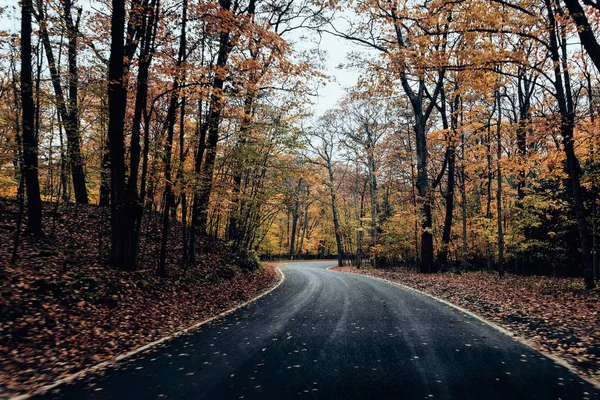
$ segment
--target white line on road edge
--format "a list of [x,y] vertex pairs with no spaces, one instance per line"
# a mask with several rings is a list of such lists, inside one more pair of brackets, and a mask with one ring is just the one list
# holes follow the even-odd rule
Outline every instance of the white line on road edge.
[[117,363],[121,361],[146,350],[157,345],[182,335],[199,327],[213,321],[228,315],[256,301],[270,293],[279,287],[285,281],[285,276],[279,267],[275,266],[280,276],[279,282],[273,287],[265,291],[256,297],[234,307],[219,314],[188,327],[184,329],[147,344],[138,348],[105,361],[67,376],[32,392],[10,398],[9,400],[24,400],[36,395],[42,394],[63,384],[71,382],[90,373],[104,368]]
[[352,272],[331,270],[334,266],[326,269],[330,271],[340,273],[346,273],[366,277],[384,282],[431,298],[456,309],[483,323],[525,345],[535,351],[542,354],[553,361],[557,364],[565,368],[596,388],[600,390],[600,380],[583,375],[565,360],[549,352],[536,348],[536,344],[530,340],[525,338],[510,331],[503,327],[453,303],[430,294],[403,284],[378,277]]

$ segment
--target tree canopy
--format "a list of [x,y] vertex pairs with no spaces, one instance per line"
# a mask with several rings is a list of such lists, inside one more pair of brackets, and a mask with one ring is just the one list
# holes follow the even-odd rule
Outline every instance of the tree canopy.
[[[18,197],[27,204],[27,233],[43,236],[49,225],[40,214],[42,202],[94,204],[110,209],[111,242],[102,258],[116,269],[136,270],[145,215],[161,215],[160,257],[155,273],[168,276],[168,237],[175,224],[181,224],[182,262],[193,264],[211,240],[223,239],[243,254],[289,258],[330,257],[359,266],[418,268],[422,273],[484,269],[506,273],[582,276],[590,289],[599,277],[597,196],[598,190],[599,7],[596,2],[573,0],[388,0],[142,0],[116,1],[39,0],[1,9],[3,20],[19,16],[23,26],[5,29],[0,37],[0,194]],[[350,52],[343,67],[360,72],[360,79],[331,110],[316,110],[312,105],[327,77],[317,42],[322,35],[334,35],[365,51]]]

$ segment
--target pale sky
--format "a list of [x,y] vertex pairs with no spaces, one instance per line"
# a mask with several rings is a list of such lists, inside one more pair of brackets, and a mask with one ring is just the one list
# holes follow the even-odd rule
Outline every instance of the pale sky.
[[339,68],[339,64],[345,64],[347,54],[353,51],[361,50],[357,46],[348,41],[329,34],[323,34],[319,48],[327,52],[325,60],[325,73],[331,77],[332,81],[325,86],[320,88],[315,104],[314,109],[316,115],[321,115],[329,109],[334,107],[339,100],[344,96],[345,89],[355,85],[360,75],[358,72],[349,70],[346,68]]
[[[315,104],[313,108],[316,117],[320,116],[326,111],[334,107],[341,100],[345,93],[345,88],[350,88],[356,84],[361,73],[354,68],[353,69],[345,68],[340,68],[340,64],[347,64],[347,55],[350,53],[368,53],[372,51],[355,43],[324,32],[319,36],[313,32],[303,32],[298,34],[304,34],[310,37],[310,40],[301,40],[297,41],[296,38],[291,37],[298,49],[305,50],[317,48],[324,54],[323,58],[324,68],[323,72],[331,77],[331,81],[324,87],[320,87],[317,98],[312,100]],[[343,17],[339,16],[333,20],[333,24],[337,30],[342,32],[346,30],[347,26],[345,19],[351,18],[350,14]]]

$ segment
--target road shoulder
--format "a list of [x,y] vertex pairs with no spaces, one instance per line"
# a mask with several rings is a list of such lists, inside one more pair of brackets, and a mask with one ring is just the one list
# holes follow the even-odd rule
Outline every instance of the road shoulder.
[[454,302],[457,296],[443,296],[449,291],[438,282],[437,290],[432,290],[426,285],[406,284],[415,280],[408,279],[400,273],[396,275],[371,269],[365,269],[359,270],[352,267],[340,267],[334,266],[326,269],[338,273],[349,273],[374,279],[433,299],[458,310],[483,323],[542,354],[561,366],[567,369],[600,390],[600,372],[597,368],[583,369],[574,363],[572,359],[562,356],[556,352],[549,349],[532,335],[527,335],[527,331],[523,329],[515,330],[515,324],[504,323],[499,315],[481,315],[475,301],[471,300],[461,301],[460,305]]
[[255,302],[269,294],[278,288],[285,281],[285,276],[280,267],[275,263],[271,263],[273,267],[279,276],[279,278],[274,285],[263,290],[252,298],[235,306],[187,327],[153,341],[124,353],[115,356],[109,359],[79,371],[63,377],[30,392],[15,396],[10,398],[12,400],[24,400],[47,392],[61,385],[69,383],[82,378],[90,374],[99,372],[107,368],[111,367],[136,355],[173,339],[182,335],[191,333],[202,326],[231,314],[238,310]]

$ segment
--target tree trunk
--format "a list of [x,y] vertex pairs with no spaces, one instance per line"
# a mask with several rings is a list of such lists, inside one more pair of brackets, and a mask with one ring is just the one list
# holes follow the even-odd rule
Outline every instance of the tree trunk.
[[333,172],[330,167],[329,175],[330,177],[330,184],[329,186],[332,205],[332,209],[334,226],[338,256],[338,266],[343,266],[343,259],[344,255],[342,243],[341,238],[341,233],[338,212],[334,182]]
[[241,189],[243,170],[244,166],[243,157],[247,139],[246,136],[250,128],[252,120],[252,109],[254,101],[254,92],[248,91],[245,98],[244,105],[244,114],[240,130],[238,142],[236,146],[237,154],[234,155],[234,160],[232,164],[233,172],[232,204],[229,225],[228,237],[236,246],[240,246],[240,235],[239,228],[240,220]]
[[580,38],[581,42],[592,61],[598,70],[600,72],[600,45],[594,35],[594,31],[590,24],[583,8],[578,0],[563,0],[569,11],[569,13],[576,25],[578,34]]
[[47,28],[47,22],[44,12],[44,6],[41,0],[38,0],[38,12],[37,16],[40,29],[40,37],[44,45],[52,82],[56,98],[56,104],[67,139],[67,155],[71,171],[76,203],[87,204],[88,200],[84,162],[81,152],[81,142],[79,130],[78,91],[77,46],[78,29],[71,16],[71,5],[70,1],[65,2],[65,18],[67,23],[68,45],[69,95],[69,108],[66,102],[56,62]]
[[[518,163],[519,168],[517,176],[517,193],[518,199],[517,206],[519,210],[524,211],[524,205],[526,182],[527,135],[529,127],[530,117],[530,106],[533,87],[534,86],[527,76],[523,67],[519,68],[517,85],[519,110],[519,118],[516,136],[519,162]],[[527,250],[523,249],[516,254],[516,272],[522,274],[526,272]],[[529,239],[529,229],[526,225],[523,230],[524,241],[527,243]]]
[[[555,93],[561,117],[561,131],[566,159],[566,165],[571,185],[572,194],[574,202],[574,213],[576,218],[581,251],[585,286],[589,289],[593,289],[595,285],[593,273],[593,267],[590,235],[588,230],[587,215],[585,208],[580,178],[581,173],[580,165],[574,150],[574,108],[569,79],[569,70],[563,67],[559,51],[558,28],[551,0],[545,0],[545,5],[549,22],[550,49],[552,60],[554,64],[554,79]],[[566,52],[566,43],[563,38],[563,58]]]
[[[156,11],[153,4],[148,8],[149,16],[142,21],[144,34],[142,41],[139,59],[136,94],[130,143],[130,155],[129,176],[127,186],[127,192],[128,198],[135,202],[139,201],[138,190],[138,181],[141,150],[140,141],[142,121],[143,116],[146,111],[148,94],[148,83],[149,71],[152,60],[153,46],[155,27]],[[148,142],[144,143],[146,149]]]
[[467,270],[468,245],[467,226],[467,208],[466,185],[465,155],[465,146],[466,148],[464,130],[461,136],[461,174],[460,172],[461,179],[460,186],[461,198],[462,220],[462,255],[461,259],[462,269]]
[[421,210],[421,225],[422,229],[421,238],[421,263],[420,268],[421,272],[426,273],[434,272],[434,258],[433,243],[432,224],[431,195],[429,192],[429,183],[427,173],[427,152],[426,143],[425,122],[418,118],[415,126],[417,161],[417,184],[418,194],[422,203]]
[[38,141],[35,135],[34,128],[35,110],[33,96],[32,75],[31,48],[32,24],[31,20],[32,10],[32,0],[23,0],[21,7],[22,14],[21,27],[21,76],[20,80],[21,86],[22,117],[23,137],[23,172],[25,177],[27,198],[28,218],[26,232],[38,236],[43,236],[42,223],[42,206],[40,192],[38,169]]
[[100,207],[106,207],[110,206],[110,194],[111,190],[110,181],[110,155],[108,147],[108,141],[106,132],[107,107],[105,98],[101,96],[101,106],[99,120],[100,118],[101,130],[101,137],[100,150],[101,154],[100,161],[101,180],[100,184],[99,203]]
[[188,202],[187,201],[186,184],[184,167],[185,161],[185,127],[186,97],[184,96],[181,101],[180,112],[179,137],[179,144],[180,148],[179,159],[178,180],[181,184],[181,189],[180,194],[182,214],[181,220],[182,224],[182,258],[184,262],[187,262],[188,251],[187,246],[188,246],[187,215]]
[[[217,148],[219,137],[219,127],[221,118],[221,114],[224,107],[223,92],[225,77],[221,71],[215,76],[212,89],[213,93],[211,99],[211,108],[207,122],[207,130],[208,134],[205,152],[206,152],[204,163],[201,174],[197,205],[198,221],[197,229],[202,236],[206,235],[210,196],[212,191],[214,167],[216,158]],[[227,31],[220,34],[217,68],[224,68],[227,62],[231,48],[230,41],[230,33]],[[231,0],[225,0],[223,8],[228,11],[231,6]]]
[[304,242],[307,232],[309,220],[309,208],[311,203],[307,203],[305,207],[304,212],[304,217],[302,225],[302,231],[298,248],[298,253],[302,254],[304,246]]
[[368,160],[369,182],[370,200],[371,228],[371,239],[370,254],[373,268],[377,268],[377,258],[375,252],[375,248],[377,244],[377,194],[376,166],[373,151],[374,143],[369,143],[369,146],[367,150],[368,154]]
[[[62,125],[59,122],[58,126],[59,132],[60,161],[60,187],[59,194],[62,200],[66,204],[68,204],[70,199],[69,193],[69,189],[67,173],[68,165],[67,158],[65,154],[65,150]],[[57,118],[61,118],[58,115]]]
[[[362,251],[363,247],[363,234],[364,236],[363,227],[364,205],[364,200],[366,189],[364,186],[360,194],[360,205],[358,214],[358,218],[359,228],[357,231],[357,252],[356,254],[357,258],[356,267],[360,269],[362,267],[363,253]],[[357,167],[357,176],[359,173]]]
[[498,272],[500,277],[504,277],[504,241],[502,221],[502,174],[501,161],[502,151],[501,132],[502,118],[501,97],[498,89],[496,93],[497,109],[498,114],[496,123],[497,155],[497,195],[496,199],[497,203],[497,222],[498,244]]
[[120,269],[130,269],[136,267],[130,263],[129,255],[130,251],[130,244],[127,239],[131,216],[127,214],[125,186],[125,164],[124,121],[127,102],[126,84],[124,80],[124,72],[125,68],[124,49],[125,2],[117,0],[112,0],[111,31],[111,41],[108,76],[108,105],[109,119],[108,134],[111,180],[111,248],[110,261],[113,266]]
[[[447,144],[446,158],[447,170],[447,184],[446,193],[442,193],[445,200],[445,215],[442,236],[442,247],[438,256],[438,264],[443,271],[448,267],[448,255],[451,236],[454,208],[455,192],[456,136],[458,129],[458,110],[460,103],[460,96],[455,92],[454,99],[451,105],[450,127],[447,120],[446,114],[446,100],[444,90],[440,92],[441,100],[441,110],[444,129],[450,129],[450,133],[451,137],[446,136]],[[458,91],[458,85],[456,82],[454,90]]]
[[442,248],[439,257],[441,262],[439,264],[442,269],[446,269],[448,266],[448,255],[451,236],[453,217],[454,210],[455,186],[455,173],[456,151],[456,146],[452,145],[448,147],[448,153],[447,188],[444,196],[445,200],[445,215],[442,236]]
[[299,217],[300,216],[298,211],[299,207],[299,205],[297,201],[296,202],[296,206],[295,210],[292,211],[292,222],[290,238],[289,257],[290,260],[293,260],[295,256],[295,246],[296,240],[297,224]]
[[196,134],[198,138],[198,142],[195,156],[194,177],[195,175],[194,188],[194,196],[192,204],[192,214],[190,232],[189,248],[188,250],[189,254],[188,259],[191,264],[195,263],[196,243],[197,231],[200,217],[199,202],[199,191],[198,184],[203,181],[197,177],[201,176],[202,162],[204,155],[206,142],[207,124],[203,122],[202,100],[198,101],[197,125]]
[[[491,128],[492,127],[488,126],[487,131],[486,143],[487,151],[487,167],[486,165],[487,171],[486,204],[486,218],[487,222],[491,227],[492,221],[491,203],[492,201],[492,184],[493,178],[492,167]],[[491,271],[493,268],[493,262],[491,244],[489,237],[486,237],[486,259],[487,263],[486,268]],[[491,123],[491,116],[490,121]]]
[[182,14],[182,28],[179,52],[178,58],[176,66],[177,75],[174,80],[167,116],[167,135],[164,160],[165,168],[165,187],[163,217],[162,236],[159,263],[158,275],[162,277],[166,276],[166,260],[167,246],[170,227],[170,210],[175,201],[174,197],[171,171],[172,159],[172,151],[180,88],[182,80],[182,76],[181,67],[185,57],[186,45],[187,0],[184,0]]
[[575,207],[574,207],[581,249],[585,284],[588,289],[593,289],[595,286],[593,275],[593,266],[591,252],[591,241],[587,225],[587,221],[580,179],[580,166],[574,150],[573,126],[570,122],[563,124],[563,142],[569,177],[571,182]]
[[14,180],[20,182],[22,181],[23,167],[23,145],[21,133],[22,105],[21,99],[22,93],[18,86],[18,74],[16,68],[16,62],[15,58],[11,53],[10,64],[11,74],[12,76],[11,83],[13,95],[14,109],[14,115],[15,147],[13,154]]
[[71,14],[72,4],[71,0],[64,0],[64,7],[68,38],[68,78],[69,92],[68,103],[69,123],[71,132],[66,130],[68,141],[70,143],[71,151],[70,158],[72,173],[74,191],[76,202],[80,204],[88,204],[88,195],[86,185],[85,163],[81,152],[80,121],[78,101],[79,97],[78,89],[79,81],[78,75],[77,52],[79,29],[79,23],[82,10],[78,9],[77,20],[73,21],[72,12]]

